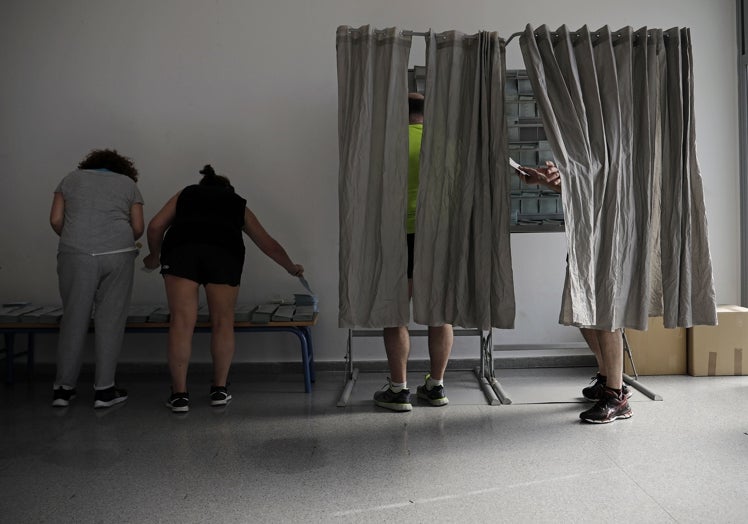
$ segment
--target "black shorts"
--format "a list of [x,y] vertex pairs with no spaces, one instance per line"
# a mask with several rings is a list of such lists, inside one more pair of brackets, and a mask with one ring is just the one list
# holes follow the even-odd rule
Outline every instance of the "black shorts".
[[208,284],[226,284],[232,286],[239,286],[244,263],[244,259],[219,246],[204,244],[184,244],[161,254],[161,274],[175,276],[188,279],[203,285]]
[[408,279],[413,279],[414,257],[414,234],[407,234],[408,257],[407,268],[407,275]]

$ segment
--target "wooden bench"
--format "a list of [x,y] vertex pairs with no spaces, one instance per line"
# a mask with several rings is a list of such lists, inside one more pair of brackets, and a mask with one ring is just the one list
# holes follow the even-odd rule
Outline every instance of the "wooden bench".
[[[6,322],[0,324],[0,334],[4,335],[6,369],[5,380],[8,385],[14,383],[14,362],[16,358],[26,355],[27,359],[27,368],[29,376],[33,376],[35,334],[59,334],[59,325],[46,323]],[[316,312],[312,321],[303,321],[273,322],[259,324],[245,321],[235,323],[235,332],[239,333],[260,332],[287,332],[295,335],[298,339],[300,344],[302,365],[304,377],[305,392],[310,393],[312,384],[315,380],[314,365],[314,356],[311,332],[310,328],[317,323],[318,314]],[[125,333],[167,333],[169,326],[168,322],[128,322],[125,328]],[[27,335],[27,342],[26,351],[16,352],[15,343],[15,337],[18,333]],[[210,332],[210,322],[197,322],[195,329],[196,333]]]

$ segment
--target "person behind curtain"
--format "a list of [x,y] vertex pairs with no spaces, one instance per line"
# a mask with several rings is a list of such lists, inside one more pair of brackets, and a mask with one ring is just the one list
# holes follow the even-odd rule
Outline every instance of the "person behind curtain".
[[[591,423],[608,423],[620,419],[630,418],[632,413],[627,399],[631,396],[630,390],[623,382],[623,344],[622,331],[618,329],[611,332],[588,328],[580,328],[581,333],[596,358],[598,369],[592,385],[583,389],[582,393],[585,399],[595,402],[594,406],[580,414],[580,420]],[[538,184],[560,193],[561,189],[561,179],[559,171],[553,162],[547,161],[545,168],[535,169],[522,166],[517,173],[527,184]]]
[[147,233],[149,253],[143,260],[146,269],[156,269],[160,264],[165,286],[170,314],[170,323],[168,339],[168,361],[171,377],[171,395],[165,404],[174,412],[189,412],[190,399],[187,384],[187,375],[192,346],[192,337],[197,317],[200,285],[204,286],[211,321],[211,338],[210,349],[213,362],[213,378],[209,394],[211,406],[224,406],[233,398],[227,388],[228,375],[235,348],[234,325],[234,313],[244,261],[245,249],[241,233],[245,232],[261,251],[294,276],[303,276],[304,268],[290,259],[286,251],[263,227],[252,211],[246,207],[246,200],[235,193],[228,178],[216,174],[209,164],[200,171],[203,176],[199,184],[187,186],[171,198],[149,223]]
[[[375,405],[395,411],[410,411],[412,407],[410,391],[407,386],[407,363],[410,351],[410,340],[407,326],[384,327],[383,335],[390,375],[387,386],[374,394]],[[407,272],[409,297],[412,297],[413,282],[415,223],[418,188],[420,154],[423,129],[423,119],[424,97],[419,93],[410,93],[408,97],[409,109],[409,158],[408,181],[408,209],[406,225],[408,256]],[[428,344],[430,360],[430,372],[426,375],[424,384],[417,387],[417,397],[434,406],[442,406],[448,404],[448,399],[445,395],[443,381],[453,342],[452,325],[445,324],[440,326],[428,326]]]
[[53,390],[52,407],[66,407],[77,395],[76,387],[80,372],[85,344],[93,312],[95,352],[94,408],[107,408],[127,400],[127,391],[116,387],[115,380],[117,362],[121,349],[133,285],[133,263],[137,253],[135,242],[144,233],[143,199],[136,185],[138,173],[131,160],[110,149],[98,149],[90,152],[71,173],[64,177],[55,190],[50,215],[50,225],[59,237],[57,268],[63,311],[57,350],[57,370]]

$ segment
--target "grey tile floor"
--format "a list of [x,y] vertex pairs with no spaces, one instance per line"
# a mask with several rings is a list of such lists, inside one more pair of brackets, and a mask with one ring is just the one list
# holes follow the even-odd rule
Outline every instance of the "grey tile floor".
[[[411,413],[392,413],[373,406],[369,398],[385,381],[385,373],[362,373],[346,408],[335,407],[344,380],[340,372],[320,372],[312,394],[304,394],[301,375],[232,376],[234,400],[225,410],[208,407],[206,382],[193,377],[193,407],[187,415],[174,415],[163,406],[168,391],[164,375],[131,373],[120,378],[131,394],[126,404],[102,411],[92,409],[93,395],[84,381],[71,408],[50,408],[50,382],[41,376],[32,382],[21,379],[12,387],[0,385],[0,523],[95,523],[352,522],[748,522],[748,377],[697,378],[685,376],[641,377],[641,381],[665,399],[659,403],[637,393],[632,398],[633,418],[604,426],[580,424],[577,414],[586,407],[578,396],[593,371],[588,368],[499,370],[497,375],[514,404],[489,407],[470,372],[449,372],[447,386],[451,404],[440,409],[418,404]],[[422,380],[420,373],[408,378],[413,386]]]

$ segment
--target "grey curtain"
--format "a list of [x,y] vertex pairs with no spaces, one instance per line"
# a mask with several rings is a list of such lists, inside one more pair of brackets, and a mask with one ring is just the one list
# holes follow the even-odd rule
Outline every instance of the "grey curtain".
[[553,32],[544,25],[535,30],[529,24],[519,40],[530,80],[540,104],[545,130],[562,174],[563,200],[568,246],[568,268],[560,318],[560,323],[609,330],[620,328],[646,329],[648,316],[663,316],[666,327],[716,324],[716,306],[701,179],[695,152],[691,45],[689,29],[622,29],[612,33],[606,26],[592,33],[585,27],[572,33],[564,26]]
[[413,305],[414,319],[418,324],[437,325],[447,323],[473,328],[513,328],[515,308],[509,234],[510,209],[506,123],[504,113],[505,59],[504,42],[494,33],[482,32],[471,36],[451,31],[435,35],[431,33],[427,42],[427,64],[423,139],[420,165],[418,203],[416,222]]
[[396,28],[375,31],[368,26],[357,28],[342,26],[337,29],[336,40],[338,77],[339,153],[339,211],[340,233],[339,260],[339,326],[344,327],[382,327],[407,325],[410,317],[406,269],[407,251],[405,227],[406,213],[408,145],[407,73],[411,39]]

